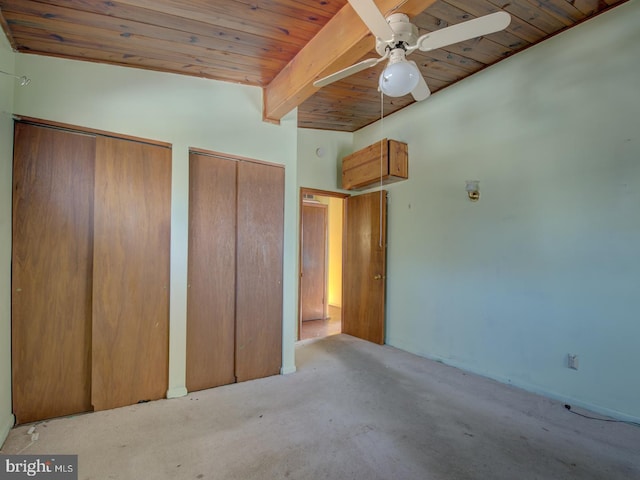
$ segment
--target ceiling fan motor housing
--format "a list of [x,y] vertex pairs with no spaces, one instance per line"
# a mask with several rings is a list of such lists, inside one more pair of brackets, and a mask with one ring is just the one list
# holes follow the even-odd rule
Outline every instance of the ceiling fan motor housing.
[[406,14],[400,13],[395,13],[387,17],[387,22],[393,31],[394,32],[393,39],[388,41],[384,41],[379,39],[376,40],[376,50],[382,57],[388,49],[392,50],[396,48],[405,48],[406,45],[413,45],[417,41],[418,35],[418,30],[416,26],[409,22],[409,18]]

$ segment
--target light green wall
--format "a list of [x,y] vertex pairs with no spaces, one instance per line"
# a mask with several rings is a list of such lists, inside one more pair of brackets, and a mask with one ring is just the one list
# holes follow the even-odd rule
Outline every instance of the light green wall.
[[[301,187],[305,187],[331,191],[339,191],[341,183],[341,158],[352,152],[353,138],[353,133],[314,130],[310,129],[298,129],[298,149],[297,153],[299,161],[298,176],[298,183]],[[321,148],[321,156],[316,152]]]
[[[12,413],[11,390],[11,319],[10,315],[11,295],[11,246],[12,172],[13,121],[11,115],[13,104],[14,88],[16,81],[11,77],[4,75],[0,75],[0,444],[1,446],[14,422]],[[4,35],[0,35],[0,70],[10,73],[14,72],[14,56]]]
[[[640,418],[640,385],[637,368],[640,363],[638,307],[640,259],[640,129],[637,124],[640,113],[640,2],[634,0],[508,59],[384,121],[385,136],[409,143],[410,180],[390,186],[388,256],[388,343],[401,348],[566,401],[620,417]],[[380,139],[378,123],[355,133],[355,149]],[[471,204],[464,190],[466,179],[480,180],[481,200]],[[579,371],[567,369],[567,353],[579,354]]]
[[[637,313],[640,230],[640,130],[637,123],[640,112],[640,2],[634,0],[483,71],[400,112],[355,133],[353,146],[345,154],[386,137],[409,143],[409,180],[389,185],[387,300],[387,342],[397,347],[593,410],[637,421],[640,417],[640,383],[635,380],[640,362],[640,324]],[[300,154],[299,175],[308,187],[327,188],[334,180],[333,172],[320,172],[315,157]],[[328,140],[326,132],[304,131],[298,152],[311,151],[314,145]],[[481,200],[476,203],[469,202],[464,188],[467,179],[480,180]],[[567,353],[579,354],[579,371],[567,369]],[[335,140],[342,150],[345,138]]]
[[285,205],[283,357],[283,373],[294,372],[294,348],[296,325],[298,192],[296,186],[297,121],[295,111],[285,117],[279,126],[262,122],[262,91],[258,88],[183,76],[91,63],[20,54],[16,58],[16,68],[32,78],[31,84],[16,94],[14,111],[18,114],[168,142],[173,145],[170,311],[170,356],[168,397],[185,394],[188,206],[188,147],[197,147],[285,165]]

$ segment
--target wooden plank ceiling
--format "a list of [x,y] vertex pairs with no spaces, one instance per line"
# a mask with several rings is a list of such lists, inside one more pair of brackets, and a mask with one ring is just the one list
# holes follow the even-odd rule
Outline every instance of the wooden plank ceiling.
[[[377,80],[384,63],[320,89],[312,86],[314,80],[365,58],[377,57],[372,36],[345,0],[0,0],[0,21],[13,48],[19,52],[61,57],[176,73],[264,87],[265,120],[276,121],[297,106],[299,127],[352,132],[380,119],[380,95],[377,90]],[[395,11],[407,13],[422,34],[501,10],[512,14],[512,21],[507,30],[429,52],[414,51],[409,58],[417,63],[433,93],[497,62],[627,0],[375,0],[384,15]],[[414,102],[408,94],[404,97],[383,99],[385,116]]]

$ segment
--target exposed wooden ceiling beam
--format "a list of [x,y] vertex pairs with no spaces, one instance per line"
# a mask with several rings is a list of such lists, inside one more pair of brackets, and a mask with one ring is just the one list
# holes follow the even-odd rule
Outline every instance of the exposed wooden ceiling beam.
[[[374,48],[374,38],[350,5],[346,4],[300,52],[285,67],[263,91],[263,117],[265,121],[278,122],[281,118],[306,100],[319,89],[312,85],[316,79],[357,62],[368,52]],[[376,4],[385,17],[395,11],[407,14],[410,18],[420,14],[437,0],[377,0]]]

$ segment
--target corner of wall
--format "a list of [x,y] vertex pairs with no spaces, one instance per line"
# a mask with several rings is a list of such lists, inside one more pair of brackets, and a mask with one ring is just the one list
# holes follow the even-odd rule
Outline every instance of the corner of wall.
[[[14,417],[12,413],[11,386],[11,350],[10,346],[11,330],[10,301],[11,291],[11,234],[12,188],[13,125],[12,117],[14,100],[14,79],[7,76],[0,79],[0,445],[3,443],[14,424]],[[13,72],[15,64],[15,54],[11,49],[6,38],[0,34],[0,69],[4,71]]]
[[3,444],[15,423],[15,418],[13,414],[8,414],[5,418],[0,424],[0,448]]
[[297,370],[295,365],[290,365],[292,366],[282,366],[280,374],[282,375],[286,375],[291,374],[296,372],[296,370]]
[[171,388],[167,391],[166,396],[167,399],[183,397],[187,395],[188,393],[186,387],[174,387],[176,388]]

